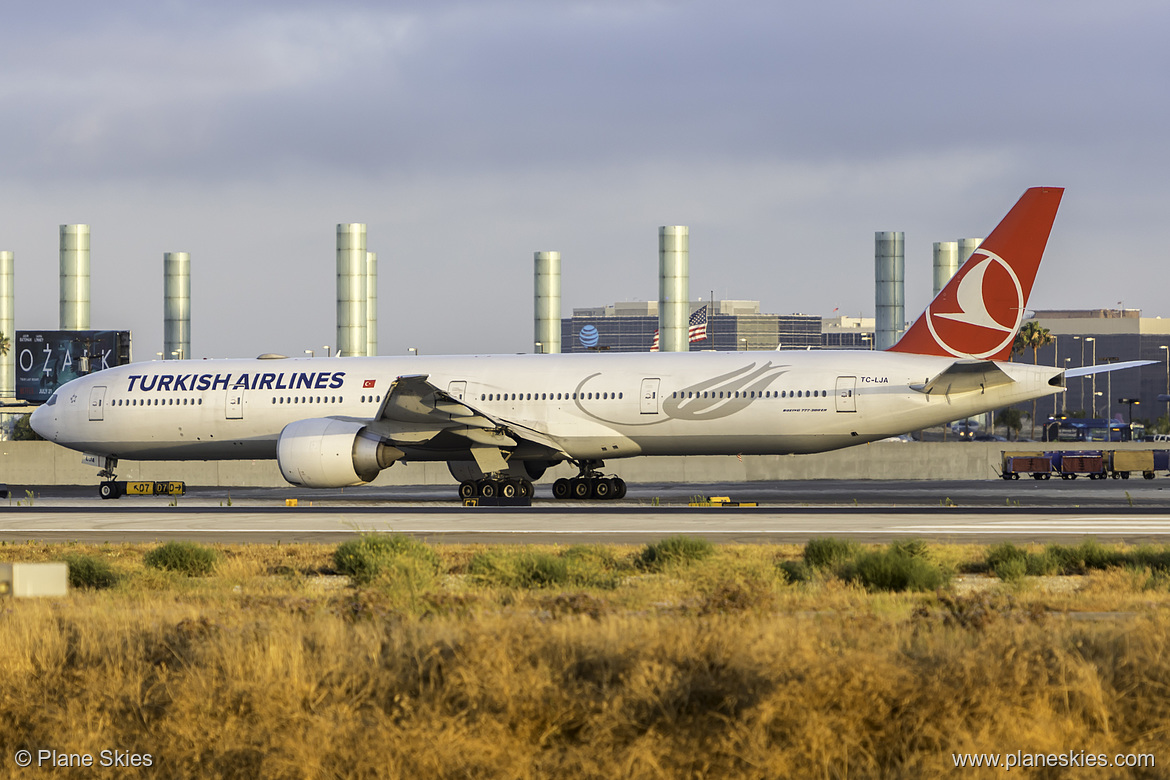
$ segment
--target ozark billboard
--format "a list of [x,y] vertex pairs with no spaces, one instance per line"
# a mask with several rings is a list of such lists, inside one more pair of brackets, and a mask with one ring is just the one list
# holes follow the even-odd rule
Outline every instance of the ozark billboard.
[[113,366],[130,363],[130,331],[17,331],[15,348],[16,360],[16,398],[33,403],[46,401],[59,386],[75,378]]

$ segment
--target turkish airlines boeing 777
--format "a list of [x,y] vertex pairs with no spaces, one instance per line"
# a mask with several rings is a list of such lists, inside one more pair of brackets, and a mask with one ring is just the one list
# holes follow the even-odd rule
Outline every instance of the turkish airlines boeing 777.
[[[1061,392],[1067,372],[1050,367],[1007,362],[1063,192],[1060,188],[1029,189],[894,347],[887,351],[806,351],[314,358],[148,362],[110,368],[64,384],[30,419],[42,437],[81,452],[111,480],[118,459],[157,460],[275,459],[288,483],[319,489],[364,484],[398,461],[446,461],[464,496],[531,495],[532,484],[549,466],[568,460],[580,475],[553,483],[557,498],[607,498],[625,495],[624,481],[601,473],[603,461],[638,456],[814,453],[873,441]],[[114,482],[104,481],[101,494],[118,495]]]

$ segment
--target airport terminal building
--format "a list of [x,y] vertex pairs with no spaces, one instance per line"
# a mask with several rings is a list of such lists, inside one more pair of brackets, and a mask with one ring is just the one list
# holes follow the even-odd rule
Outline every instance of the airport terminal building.
[[[1123,421],[1129,422],[1129,404],[1118,403],[1121,398],[1137,399],[1140,403],[1133,405],[1133,417],[1152,421],[1168,413],[1168,403],[1156,401],[1159,395],[1170,393],[1170,319],[1142,317],[1138,309],[1094,309],[1090,310],[1042,310],[1033,312],[1033,320],[1052,333],[1052,343],[1037,350],[1036,363],[1067,368],[1137,360],[1155,361],[1150,365],[1086,377],[1068,379],[1067,392],[1054,401],[1042,399],[1038,402],[1037,419],[1042,420],[1051,415],[1084,410],[1086,416],[1115,419],[1119,413]],[[1013,358],[1018,362],[1034,362],[1031,349]]]
[[[841,317],[830,319],[804,314],[761,314],[759,301],[741,300],[718,300],[711,302],[690,302],[691,314],[707,308],[706,336],[691,341],[690,351],[722,351],[841,348],[870,349],[873,343],[873,319]],[[646,352],[651,351],[659,325],[657,301],[611,303],[605,306],[573,309],[573,316],[562,320],[561,344],[563,352],[613,351],[622,352]]]

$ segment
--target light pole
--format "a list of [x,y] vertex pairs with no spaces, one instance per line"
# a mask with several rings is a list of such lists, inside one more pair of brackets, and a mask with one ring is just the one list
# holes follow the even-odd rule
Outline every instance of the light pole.
[[[1060,366],[1058,342],[1058,336],[1053,334],[1054,356],[1054,366],[1058,367]],[[1058,413],[1058,401],[1057,396],[1053,395],[1053,418],[1057,417]]]
[[535,350],[536,354],[544,354],[544,346],[543,342],[537,341],[535,343]]
[[[1061,414],[1066,416],[1067,412],[1067,398],[1068,394],[1066,385],[1065,391],[1062,395]],[[1067,356],[1064,360],[1064,369],[1067,373],[1068,367],[1068,363],[1072,360]]]
[[161,360],[165,359],[164,357],[164,353],[160,351],[161,352],[156,352],[156,356]]
[[[1096,419],[1096,404],[1097,392],[1095,388],[1095,380],[1096,374],[1091,375],[1091,385],[1093,402],[1092,417]],[[1092,356],[1094,365],[1096,364],[1095,357],[1095,338],[1086,336],[1085,341],[1087,343],[1091,342],[1093,344],[1092,351]],[[1082,355],[1082,367],[1083,365],[1083,353]]]
[[[1081,336],[1073,336],[1074,340],[1081,342],[1081,356],[1080,367],[1084,368],[1084,343],[1081,339]],[[1080,389],[1080,406],[1083,410],[1084,392],[1084,376],[1081,376]]]
[[1158,348],[1165,351],[1166,355],[1167,379],[1167,415],[1168,423],[1170,423],[1170,346],[1162,345]]
[[413,353],[413,355],[417,357],[418,353],[418,352],[417,348],[412,347],[408,347],[408,352]]
[[326,350],[327,356],[328,357],[332,356],[331,355],[331,348],[329,345],[325,345],[322,347]]
[[[1112,373],[1110,370],[1107,374],[1107,419],[1112,420],[1112,413],[1111,408],[1112,404],[1111,385],[1111,379]],[[1119,357],[1107,357],[1103,359],[1108,363],[1112,364],[1119,361]]]
[[315,354],[314,350],[308,349],[307,348],[304,352],[310,356],[311,358],[315,358]]

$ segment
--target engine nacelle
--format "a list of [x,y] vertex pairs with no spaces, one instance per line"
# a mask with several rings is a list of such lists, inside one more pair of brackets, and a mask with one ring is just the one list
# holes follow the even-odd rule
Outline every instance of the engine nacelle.
[[363,484],[374,480],[380,471],[391,466],[404,452],[366,434],[364,423],[324,418],[314,418],[296,421],[285,426],[279,437],[277,447],[277,461],[283,476],[291,484],[315,488],[332,488]]

